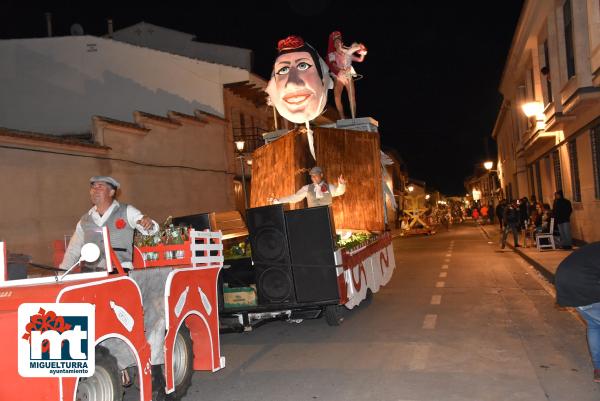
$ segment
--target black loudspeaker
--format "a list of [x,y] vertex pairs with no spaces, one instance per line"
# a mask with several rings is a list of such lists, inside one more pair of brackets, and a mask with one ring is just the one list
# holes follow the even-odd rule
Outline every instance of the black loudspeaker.
[[285,217],[291,257],[292,269],[295,285],[297,303],[334,301],[339,300],[339,294],[334,254],[335,250],[335,228],[332,211],[329,206],[322,206],[310,208],[286,211]]
[[294,282],[291,269],[283,205],[271,205],[262,207],[247,209],[247,223],[252,250],[259,304],[295,303]]
[[189,225],[197,231],[210,230],[216,230],[216,226],[215,213],[203,213],[201,214],[189,215],[185,216],[175,217],[171,220],[174,226],[181,225]]

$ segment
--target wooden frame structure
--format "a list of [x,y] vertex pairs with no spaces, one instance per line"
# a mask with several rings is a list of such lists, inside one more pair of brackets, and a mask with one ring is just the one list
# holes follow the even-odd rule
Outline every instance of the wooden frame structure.
[[[347,189],[344,195],[334,198],[332,205],[336,228],[380,232],[384,230],[384,208],[380,148],[379,133],[316,127],[314,131],[316,162],[310,154],[305,129],[297,129],[258,149],[253,154],[253,167],[251,207],[267,206],[269,197],[282,197],[293,193],[309,182],[308,170],[315,165],[322,167],[327,181],[336,184],[339,174],[343,175],[347,182]],[[289,205],[290,209],[305,207],[304,201]]]

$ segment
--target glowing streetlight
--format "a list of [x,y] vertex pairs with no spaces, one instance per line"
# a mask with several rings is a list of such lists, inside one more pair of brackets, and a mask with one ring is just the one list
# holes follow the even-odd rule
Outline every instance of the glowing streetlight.
[[408,189],[409,192],[413,192],[414,191],[414,187],[413,185],[409,185],[407,189]]
[[487,161],[483,163],[485,169],[487,170],[491,170],[493,166],[493,161]]
[[245,141],[241,140],[242,141],[235,141],[235,144],[238,152],[243,152],[245,145]]
[[528,118],[535,117],[535,130],[541,130],[545,129],[544,117],[544,108],[543,103],[539,102],[529,102],[522,105],[522,109],[524,113]]
[[543,104],[540,102],[530,102],[522,104],[522,109],[525,115],[529,118],[535,116],[536,116],[536,118],[543,113]]
[[426,194],[425,199],[428,200],[430,199],[430,194]]
[[241,140],[239,141],[235,141],[236,148],[239,154],[238,158],[239,157],[241,165],[242,185],[244,200],[244,204],[246,209],[248,208],[248,204],[246,188],[246,181],[244,165],[244,156],[243,152],[245,145],[245,141]]

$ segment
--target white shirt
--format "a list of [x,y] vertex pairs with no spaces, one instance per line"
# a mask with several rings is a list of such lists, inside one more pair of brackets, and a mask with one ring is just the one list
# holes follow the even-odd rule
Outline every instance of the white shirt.
[[[75,264],[79,260],[81,247],[84,245],[84,232],[79,221],[75,231],[71,238],[62,262],[59,267],[66,270]],[[152,235],[159,230],[159,226],[157,222],[153,220],[153,226],[151,230],[145,230],[142,226],[136,223],[144,216],[138,209],[131,205],[127,205],[126,213],[127,217],[127,221],[130,227],[139,231],[144,235]],[[108,219],[114,210],[120,204],[115,199],[111,205],[101,217],[98,212],[96,206],[92,207],[88,212],[95,224],[101,227]],[[131,262],[123,262],[121,266],[128,268],[133,268]]]
[[[294,194],[276,199],[272,200],[274,204],[285,203],[295,203],[300,201],[306,198],[309,188],[310,184],[304,186]],[[346,189],[346,185],[341,183],[337,185],[332,184],[328,184],[329,190],[333,198],[344,194]],[[321,190],[321,183],[315,185],[315,193],[317,200],[323,197]]]

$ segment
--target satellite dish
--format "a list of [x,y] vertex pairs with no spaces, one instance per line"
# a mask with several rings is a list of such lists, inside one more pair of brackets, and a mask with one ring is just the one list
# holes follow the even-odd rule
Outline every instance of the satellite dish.
[[71,35],[74,36],[80,36],[84,35],[84,30],[81,24],[76,23],[72,25],[71,24],[70,31]]

